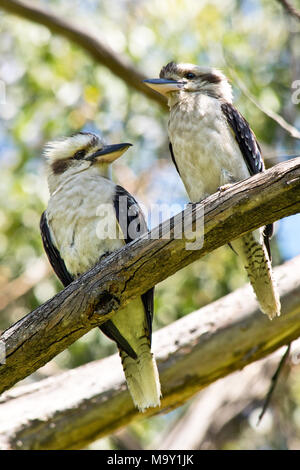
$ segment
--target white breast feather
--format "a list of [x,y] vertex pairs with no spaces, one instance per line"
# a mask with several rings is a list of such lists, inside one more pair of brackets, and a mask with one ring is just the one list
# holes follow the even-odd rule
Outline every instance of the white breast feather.
[[246,179],[250,175],[243,157],[221,109],[220,103],[216,99],[199,93],[193,99],[183,100],[171,109],[169,124],[169,135],[177,165],[191,202],[196,202],[217,191],[224,182],[221,177],[223,169],[236,181]]
[[[103,254],[113,251],[124,245],[124,240],[119,239],[118,226],[112,201],[115,187],[114,183],[108,179],[91,174],[87,171],[75,176],[67,183],[61,186],[50,198],[47,210],[47,217],[53,240],[59,250],[69,272],[75,276],[88,270],[96,263]],[[112,236],[117,235],[111,239],[107,238],[107,233],[110,229]]]

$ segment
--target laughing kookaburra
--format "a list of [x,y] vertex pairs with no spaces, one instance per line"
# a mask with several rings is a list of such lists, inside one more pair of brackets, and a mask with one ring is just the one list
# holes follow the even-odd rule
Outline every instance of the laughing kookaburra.
[[[171,62],[162,68],[159,79],[145,80],[147,85],[167,97],[170,114],[168,125],[171,157],[184,184],[191,201],[198,202],[227,185],[247,178],[252,175],[264,171],[264,166],[259,145],[248,123],[232,104],[232,92],[230,84],[222,72],[216,69],[188,64],[178,64]],[[272,225],[268,225],[231,242],[234,251],[239,254],[246,269],[262,311],[271,318],[280,315],[280,302],[278,293],[273,281],[269,240],[273,230]]]
[[[147,230],[145,219],[135,199],[124,189],[113,182],[110,178],[110,165],[126,151],[131,144],[125,143],[113,145],[105,145],[102,139],[91,133],[81,132],[70,137],[49,143],[45,148],[50,196],[48,206],[41,218],[40,228],[44,247],[52,267],[65,287],[76,278],[94,266],[100,258],[120,248],[137,236]],[[101,330],[117,344],[129,390],[136,406],[142,411],[149,407],[160,406],[160,383],[156,363],[151,352],[151,343],[154,289],[150,289],[144,294],[116,313],[113,318],[100,326]],[[136,230],[129,229],[132,223]]]

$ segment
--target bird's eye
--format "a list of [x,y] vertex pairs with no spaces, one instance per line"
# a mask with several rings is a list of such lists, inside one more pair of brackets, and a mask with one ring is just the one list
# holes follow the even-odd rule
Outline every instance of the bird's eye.
[[189,80],[193,79],[197,76],[193,73],[189,72],[185,74],[184,77],[188,79]]
[[85,154],[85,150],[84,149],[80,149],[82,150],[78,150],[73,156],[73,159],[75,159],[79,160],[84,158]]

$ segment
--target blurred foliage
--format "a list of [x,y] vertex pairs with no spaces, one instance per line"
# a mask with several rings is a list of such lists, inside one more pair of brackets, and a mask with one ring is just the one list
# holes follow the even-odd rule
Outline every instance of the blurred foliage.
[[[129,88],[104,67],[95,63],[83,50],[61,37],[50,33],[48,29],[0,11],[0,79],[5,85],[5,102],[0,105],[0,226],[0,288],[19,276],[43,253],[39,232],[39,218],[47,203],[48,194],[41,150],[46,141],[84,129],[102,133],[109,142],[129,141],[135,145],[115,166],[115,177],[147,206],[157,202],[183,204],[187,201],[183,186],[170,161],[167,145],[166,125],[167,117],[156,104]],[[120,54],[128,57],[149,77],[157,77],[161,66],[172,60],[217,66],[230,76],[233,70],[260,103],[283,116],[293,125],[300,127],[299,108],[291,100],[291,85],[300,75],[299,23],[287,16],[277,2],[272,0],[148,0],[46,0],[34,2],[49,8],[58,15],[81,25]],[[234,253],[226,246],[177,273],[156,288],[155,309],[155,327],[161,327],[226,294],[246,282],[246,275]],[[266,160],[274,162],[300,151],[300,145],[245,97],[233,83],[236,105],[252,125],[262,146]],[[116,348],[95,329],[74,344],[34,375],[28,381],[111,354]],[[1,313],[0,328],[4,329],[55,294],[62,287],[52,274],[42,280],[27,293],[8,305]],[[279,245],[272,241],[275,264],[300,252],[298,243],[299,217],[287,219],[279,224]],[[130,427],[143,445],[151,446],[152,441],[157,442],[157,433],[167,429],[185,408],[141,422]],[[299,441],[300,383],[299,374],[287,382],[288,395],[293,402],[293,413],[297,418],[297,425],[290,423]],[[226,447],[239,448],[261,447],[259,436],[254,431],[245,437],[236,435],[234,442]],[[274,425],[270,430],[270,440],[263,444],[271,448],[288,446],[280,433],[282,445],[273,442]],[[107,439],[96,444],[99,448],[112,447],[114,442]],[[280,420],[288,419],[289,413],[285,409]],[[278,408],[285,405],[279,401]]]

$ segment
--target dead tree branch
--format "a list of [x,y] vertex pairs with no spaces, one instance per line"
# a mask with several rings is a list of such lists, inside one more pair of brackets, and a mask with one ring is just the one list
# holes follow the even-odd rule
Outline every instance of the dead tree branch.
[[253,402],[261,402],[265,396],[270,384],[271,376],[279,361],[279,354],[283,348],[267,357],[249,365],[242,370],[231,374],[211,384],[197,395],[184,415],[178,419],[177,423],[171,425],[166,431],[164,436],[160,436],[154,449],[171,450],[189,450],[206,448],[208,441],[211,445],[211,436],[216,436],[216,441],[219,432],[227,422],[231,421],[237,415],[241,413]]
[[[189,205],[185,210],[148,233],[108,256],[54,297],[7,329],[0,338],[6,349],[6,364],[0,365],[0,393],[12,387],[15,383],[29,375],[90,330],[106,321],[122,306],[185,266],[208,253],[249,231],[271,222],[300,211],[300,159],[294,159],[279,164],[263,173],[236,184],[221,194],[217,193],[196,205]],[[198,236],[203,231],[204,238],[202,248],[195,250],[187,250],[187,244],[192,234],[195,239],[195,228],[198,227]],[[181,238],[173,238],[182,232],[182,221],[184,221],[184,231]]]
[[81,47],[87,52],[99,63],[107,67],[110,71],[121,79],[129,86],[148,97],[167,109],[167,104],[165,98],[144,85],[143,80],[147,77],[137,70],[135,66],[127,59],[125,59],[114,51],[106,44],[86,31],[86,30],[59,17],[39,6],[16,0],[0,0],[0,8],[8,12],[37,23],[46,26],[51,32],[59,34],[75,43]]
[[[300,256],[294,259],[275,269],[275,274],[278,284],[282,302],[282,316],[270,322],[260,311],[251,289],[248,285],[160,330],[153,335],[153,349],[158,361],[163,397],[160,409],[149,409],[145,415],[137,412],[127,391],[119,358],[115,355],[100,361],[96,361],[83,366],[33,384],[17,387],[6,393],[0,398],[0,449],[79,449],[96,439],[109,434],[133,421],[161,412],[167,412],[183,403],[200,390],[224,376],[262,358],[300,335]],[[264,396],[269,383],[266,383],[260,395]]]
[[[167,110],[167,102],[165,98],[144,85],[143,80],[147,77],[138,70],[131,62],[115,52],[106,44],[79,26],[71,23],[63,19],[41,7],[17,0],[0,0],[0,8],[8,12],[45,26],[52,32],[60,35],[68,39],[76,44],[91,55],[96,62],[105,66],[114,74],[124,81],[126,84],[161,105],[164,110]],[[248,98],[264,113],[273,120],[293,137],[299,139],[300,135],[299,131],[293,126],[284,120],[284,118],[276,113],[261,106],[254,97],[250,94],[239,80],[239,85]],[[299,12],[285,0],[278,0],[290,14],[299,19]]]

